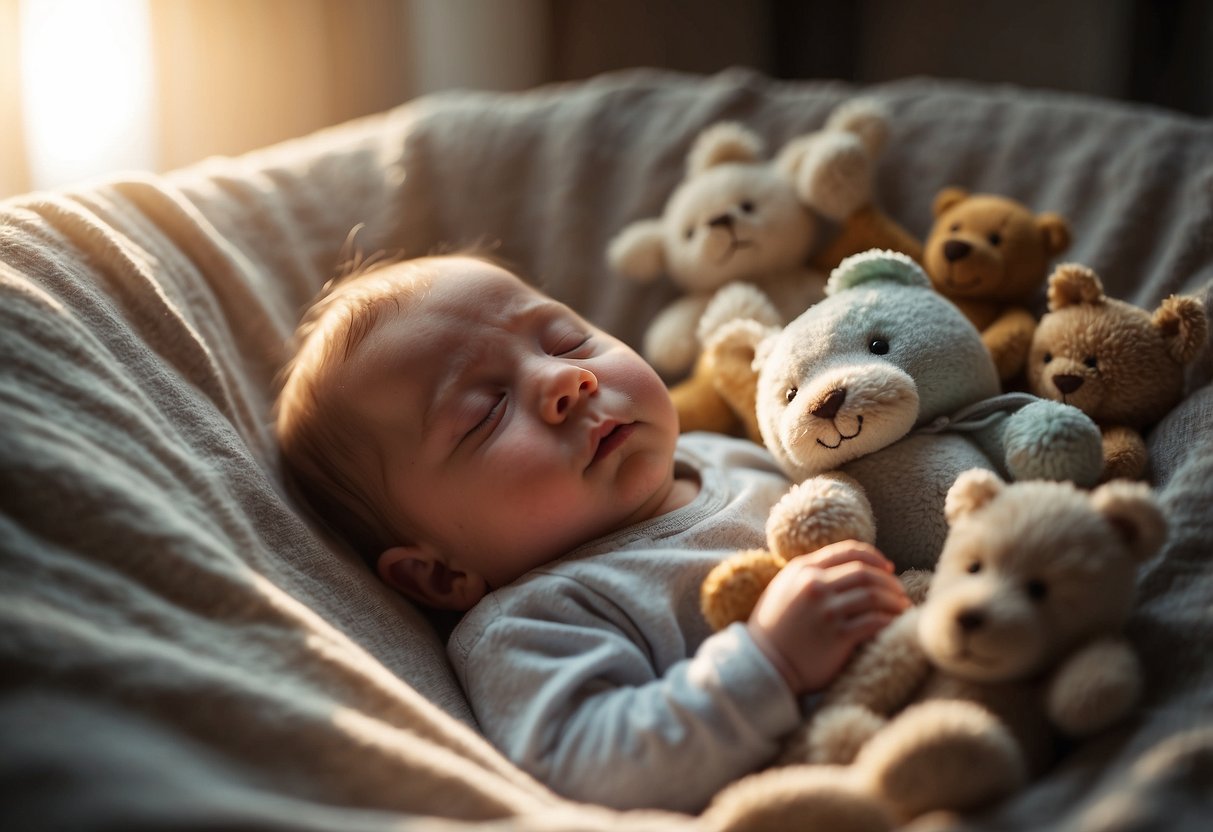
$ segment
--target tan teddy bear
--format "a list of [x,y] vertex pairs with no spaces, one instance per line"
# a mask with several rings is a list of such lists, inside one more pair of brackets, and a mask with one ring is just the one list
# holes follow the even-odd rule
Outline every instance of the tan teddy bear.
[[[1132,609],[1137,567],[1157,553],[1166,536],[1166,521],[1147,486],[1118,480],[1088,493],[1068,483],[1029,481],[1007,485],[991,472],[976,469],[961,475],[946,495],[950,532],[924,603],[904,613],[863,649],[828,689],[820,706],[787,750],[783,762],[812,763],[758,773],[722,792],[709,812],[732,818],[731,830],[793,828],[825,807],[866,795],[884,811],[888,828],[932,810],[974,810],[1008,795],[1053,763],[1059,737],[1084,738],[1106,729],[1128,714],[1138,699],[1143,680],[1138,660],[1121,633]],[[870,812],[854,828],[844,821],[835,829],[874,828]],[[798,807],[795,796],[797,779],[804,784]],[[826,784],[832,776],[837,791],[833,797]]]
[[1022,372],[1035,326],[1035,317],[1030,308],[1046,278],[1051,259],[1065,250],[1070,242],[1069,226],[1061,216],[1052,213],[1034,214],[1027,206],[1006,197],[987,194],[970,194],[961,188],[951,187],[939,191],[933,205],[935,220],[924,247],[923,264],[937,290],[958,305],[979,331],[994,360],[1004,387]]
[[1074,405],[1084,411],[1101,427],[1105,462],[1102,479],[1143,477],[1147,468],[1147,450],[1141,431],[1159,420],[1183,398],[1184,368],[1194,359],[1207,338],[1206,312],[1200,299],[1175,295],[1164,300],[1153,313],[1119,300],[1106,297],[1097,274],[1082,265],[1059,265],[1048,280],[1049,309],[1036,329],[1031,346],[1027,375],[1030,389],[1036,395]]

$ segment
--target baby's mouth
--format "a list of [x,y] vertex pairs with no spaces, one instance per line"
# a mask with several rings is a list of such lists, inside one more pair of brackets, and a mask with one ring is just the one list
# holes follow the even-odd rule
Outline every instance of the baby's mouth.
[[604,425],[595,435],[596,447],[590,463],[591,466],[610,455],[625,442],[637,426],[635,422],[620,423]]

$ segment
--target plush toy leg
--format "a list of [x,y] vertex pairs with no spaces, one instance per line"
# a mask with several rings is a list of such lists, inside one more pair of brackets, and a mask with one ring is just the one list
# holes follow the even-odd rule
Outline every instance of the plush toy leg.
[[862,783],[879,795],[900,820],[908,820],[931,810],[967,811],[1005,797],[1026,783],[1026,765],[1017,742],[998,719],[977,704],[956,700],[920,703],[905,709],[862,749],[853,766]]
[[843,769],[823,766],[792,766],[767,770],[738,781],[720,792],[702,816],[705,829],[714,832],[883,832],[893,829],[892,819],[878,802],[855,787]]
[[1101,482],[1119,478],[1136,480],[1144,477],[1147,466],[1147,449],[1143,439],[1137,431],[1126,427],[1115,426],[1102,429],[1102,438],[1104,465]]
[[815,764],[847,765],[853,762],[861,749],[883,728],[888,724],[888,720],[866,707],[858,705],[838,705],[825,708],[818,712],[808,724],[804,733],[803,759]]

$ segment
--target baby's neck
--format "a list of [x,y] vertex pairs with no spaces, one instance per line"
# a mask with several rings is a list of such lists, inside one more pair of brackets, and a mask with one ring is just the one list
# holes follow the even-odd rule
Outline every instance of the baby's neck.
[[685,474],[681,476],[675,476],[669,491],[653,516],[660,516],[676,510],[688,504],[698,495],[700,488],[699,478],[693,475]]

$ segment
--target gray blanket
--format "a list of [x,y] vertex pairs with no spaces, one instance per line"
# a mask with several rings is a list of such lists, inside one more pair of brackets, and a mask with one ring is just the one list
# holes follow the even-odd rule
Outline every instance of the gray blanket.
[[[1112,295],[1149,307],[1173,291],[1209,295],[1213,279],[1213,124],[1160,111],[1053,94],[917,80],[859,89],[828,83],[778,83],[740,71],[708,78],[635,72],[518,95],[447,94],[236,159],[218,159],[164,176],[123,177],[0,203],[0,829],[56,829],[555,830],[702,829],[707,821],[657,813],[616,813],[563,801],[507,763],[482,739],[449,669],[436,628],[311,525],[284,496],[268,417],[275,373],[302,307],[354,248],[419,255],[441,245],[487,242],[559,298],[635,344],[648,318],[674,294],[668,285],[637,286],[612,276],[602,258],[608,239],[628,221],[659,213],[694,135],[716,119],[744,120],[773,146],[821,124],[833,106],[862,91],[888,103],[894,130],[876,182],[880,205],[915,234],[926,234],[934,192],[948,184],[1005,194],[1069,218],[1076,241],[1065,257],[1094,267]],[[1074,750],[1052,774],[988,813],[953,822],[970,829],[1196,829],[1213,818],[1213,366],[1207,349],[1189,374],[1188,398],[1149,434],[1153,475],[1174,528],[1165,552],[1144,572],[1131,633],[1148,673],[1146,704],[1134,722]]]

